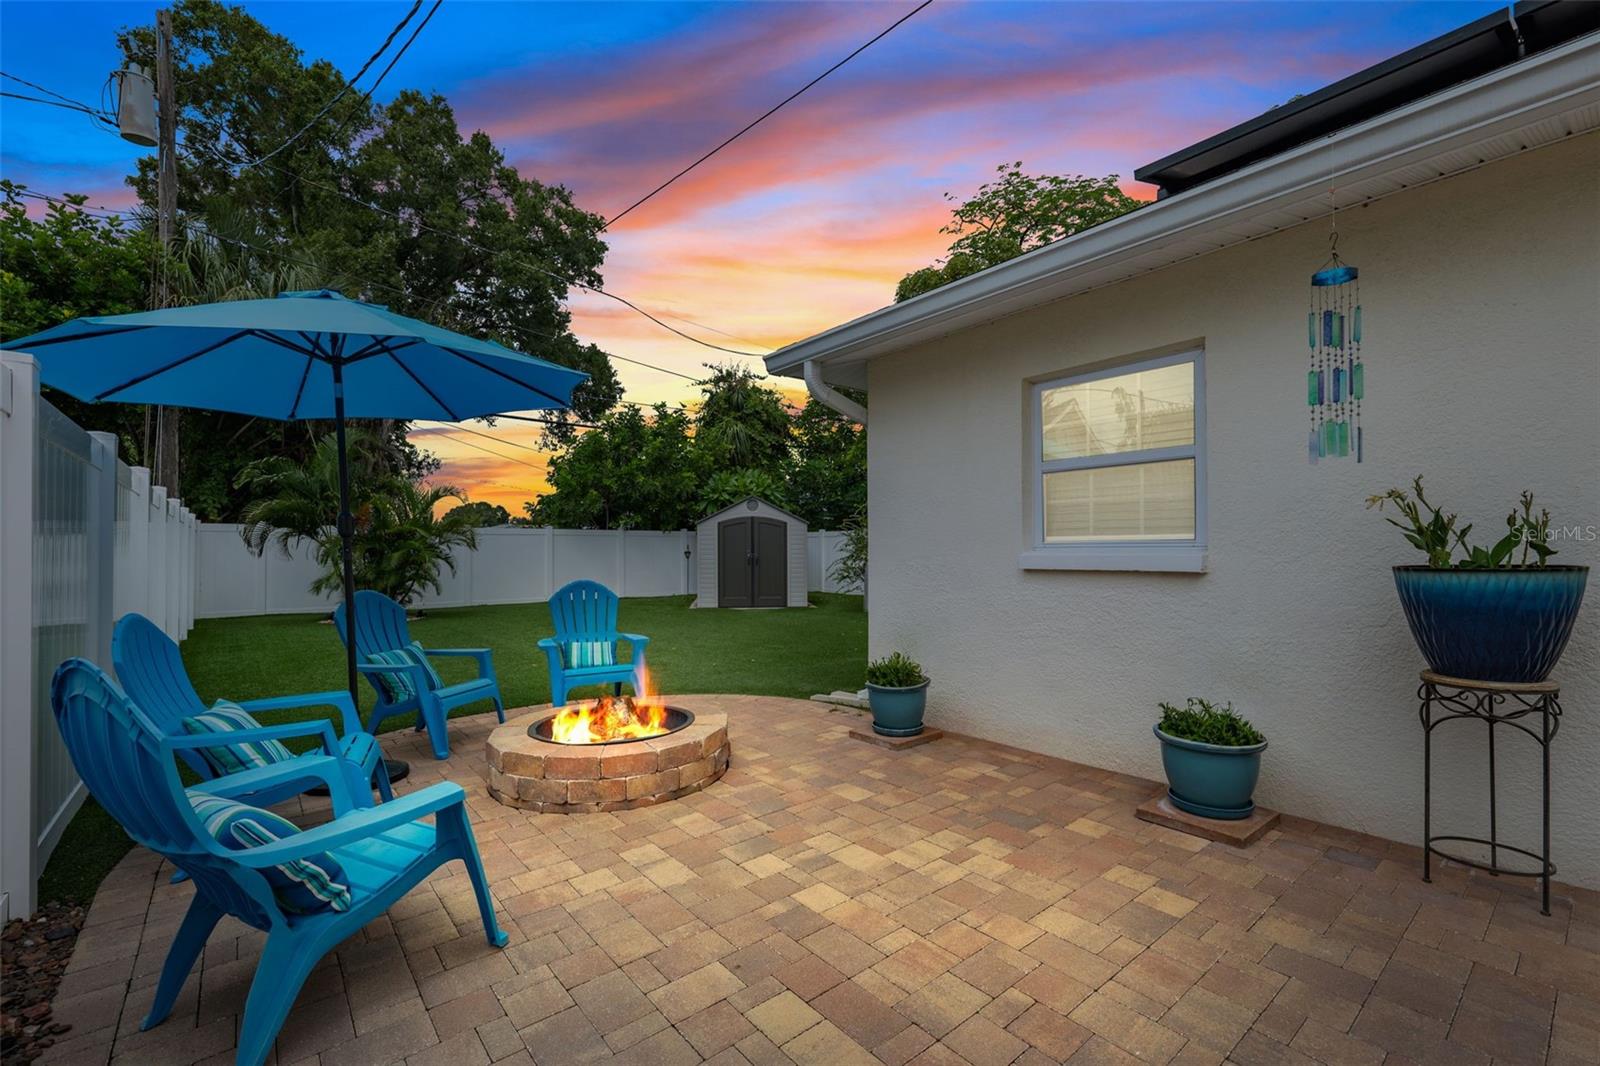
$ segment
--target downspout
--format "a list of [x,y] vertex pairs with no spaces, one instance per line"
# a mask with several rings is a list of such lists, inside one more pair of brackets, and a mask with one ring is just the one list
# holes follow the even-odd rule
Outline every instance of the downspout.
[[867,412],[865,408],[851,400],[828,385],[822,380],[822,369],[815,358],[802,363],[803,379],[810,395],[819,402],[839,413],[851,421],[863,426],[867,425]]

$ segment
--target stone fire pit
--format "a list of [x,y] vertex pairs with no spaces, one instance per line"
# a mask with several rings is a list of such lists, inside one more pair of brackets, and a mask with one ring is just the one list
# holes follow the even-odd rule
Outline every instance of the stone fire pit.
[[486,743],[490,794],[498,801],[512,807],[546,813],[570,813],[623,810],[653,805],[703,789],[726,773],[730,755],[726,714],[696,711],[693,722],[667,735],[601,744],[560,744],[530,736],[531,728],[556,713],[547,706],[513,718],[493,730]]

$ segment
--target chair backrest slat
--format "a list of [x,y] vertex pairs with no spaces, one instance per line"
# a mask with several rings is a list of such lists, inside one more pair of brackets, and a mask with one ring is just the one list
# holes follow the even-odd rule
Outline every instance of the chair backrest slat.
[[556,638],[560,643],[599,641],[616,641],[617,635],[618,596],[607,587],[597,582],[586,580],[578,580],[565,585],[551,596],[549,603]]
[[[374,590],[361,590],[356,593],[356,648],[358,655],[364,656],[406,647],[411,643],[405,609],[391,598]],[[345,606],[342,602],[334,611],[334,623],[341,639],[348,642],[349,638]]]
[[160,753],[159,729],[121,689],[95,665],[81,659],[69,659],[58,668],[52,682],[52,704],[60,733],[74,766],[89,791],[136,842],[159,853],[190,874],[197,888],[221,908],[258,930],[284,921],[262,874],[212,853],[201,840],[202,827],[191,809],[173,763]]
[[[113,633],[112,656],[118,679],[141,712],[164,736],[184,734],[182,720],[208,710],[189,680],[179,646],[151,620],[137,613],[128,613],[118,620]],[[182,757],[190,767],[207,779],[213,776],[213,771],[197,753],[184,752]]]

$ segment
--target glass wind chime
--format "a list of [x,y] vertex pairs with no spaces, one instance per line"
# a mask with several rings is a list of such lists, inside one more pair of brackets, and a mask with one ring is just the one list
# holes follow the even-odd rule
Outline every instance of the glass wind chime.
[[1309,461],[1315,465],[1320,459],[1354,457],[1358,463],[1363,459],[1361,403],[1364,392],[1364,372],[1362,358],[1362,315],[1357,268],[1345,263],[1337,253],[1337,230],[1331,234],[1331,257],[1325,266],[1312,275],[1308,328],[1310,363],[1307,382],[1307,399],[1310,412]]

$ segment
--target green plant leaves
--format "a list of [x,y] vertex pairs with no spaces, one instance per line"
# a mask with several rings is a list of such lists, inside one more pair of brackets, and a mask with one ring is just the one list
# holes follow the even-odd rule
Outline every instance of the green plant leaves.
[[928,680],[921,667],[917,662],[897,651],[888,656],[869,662],[866,671],[866,682],[877,686],[901,688],[921,685]]
[[1159,726],[1163,733],[1176,738],[1214,745],[1239,747],[1260,744],[1266,739],[1252,724],[1234,711],[1230,703],[1219,707],[1204,698],[1190,697],[1182,708],[1164,702],[1158,705],[1163,713]]
[[[1429,566],[1438,569],[1495,569],[1528,564],[1529,554],[1534,555],[1534,566],[1544,567],[1549,556],[1556,553],[1549,543],[1550,512],[1543,510],[1536,516],[1533,511],[1533,494],[1525,489],[1519,497],[1521,516],[1514,510],[1507,517],[1508,532],[1489,549],[1470,545],[1467,539],[1474,525],[1469,523],[1456,531],[1457,514],[1444,512],[1426,499],[1421,475],[1413,479],[1411,491],[1393,488],[1384,493],[1368,497],[1366,507],[1381,509],[1392,502],[1405,521],[1385,516],[1385,520],[1401,530],[1406,541],[1426,555]],[[1522,547],[1521,559],[1515,563],[1511,560],[1518,546]],[[1463,557],[1456,561],[1455,554],[1458,547]]]

